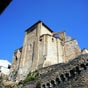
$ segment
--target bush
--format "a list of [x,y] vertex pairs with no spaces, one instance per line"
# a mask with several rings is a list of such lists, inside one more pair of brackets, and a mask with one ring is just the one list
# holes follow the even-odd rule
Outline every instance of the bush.
[[23,83],[27,83],[27,82],[35,80],[38,75],[35,73],[29,73],[26,78],[23,82]]
[[0,83],[1,83],[3,78],[2,77],[1,75],[0,77]]
[[38,81],[36,81],[36,88],[41,88],[41,83],[38,79]]

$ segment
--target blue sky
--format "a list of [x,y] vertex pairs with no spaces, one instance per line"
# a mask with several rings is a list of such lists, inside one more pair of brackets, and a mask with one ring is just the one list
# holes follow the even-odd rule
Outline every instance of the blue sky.
[[41,20],[48,26],[53,30],[56,32],[58,31],[62,31],[62,30],[66,31],[68,35],[72,36],[73,38],[78,40],[79,46],[82,48],[80,49],[87,48],[88,48],[88,40],[87,42],[88,34],[88,0],[13,0],[9,6],[6,9],[0,17],[0,58],[7,59],[11,62],[12,60],[13,55],[14,51],[15,50],[23,45],[24,37],[25,33],[24,31],[33,24],[39,20]]

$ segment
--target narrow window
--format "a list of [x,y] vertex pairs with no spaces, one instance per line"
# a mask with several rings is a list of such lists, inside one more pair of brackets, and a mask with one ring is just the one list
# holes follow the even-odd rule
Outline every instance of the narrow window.
[[15,59],[16,59],[16,62],[18,60],[17,55]]
[[42,40],[43,39],[40,39],[40,43]]
[[10,67],[12,66],[8,64],[8,69],[12,68]]
[[30,50],[32,48],[32,44],[30,44]]
[[54,38],[52,38],[52,42],[54,42]]

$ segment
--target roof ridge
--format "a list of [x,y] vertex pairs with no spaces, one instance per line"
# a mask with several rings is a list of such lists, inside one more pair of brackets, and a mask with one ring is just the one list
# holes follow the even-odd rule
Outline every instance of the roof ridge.
[[24,31],[26,32],[30,30],[30,29],[40,23],[42,23],[49,31],[53,32],[53,30],[48,27],[43,21],[40,20],[38,21],[27,29],[27,30]]

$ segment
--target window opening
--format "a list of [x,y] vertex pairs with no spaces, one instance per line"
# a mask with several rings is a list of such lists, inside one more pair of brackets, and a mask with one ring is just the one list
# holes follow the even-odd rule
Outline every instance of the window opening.
[[63,74],[61,74],[60,77],[63,82],[65,81],[65,78]]
[[51,80],[51,84],[53,85],[54,88],[56,86],[54,80]]
[[60,84],[60,79],[58,78],[56,78],[56,83],[59,84]]

